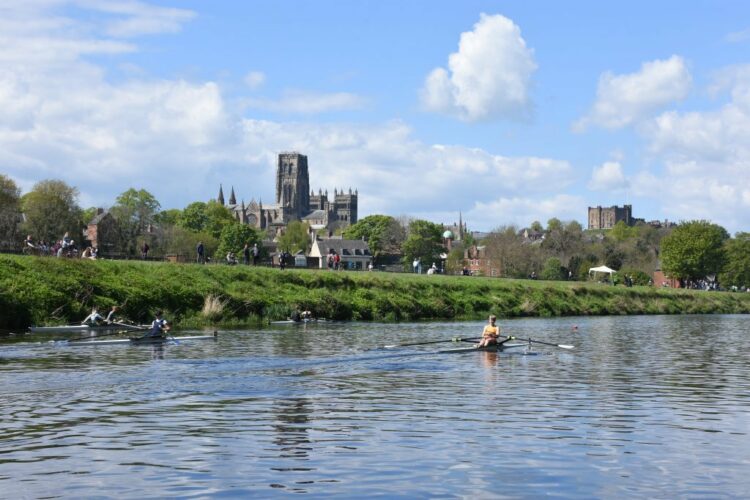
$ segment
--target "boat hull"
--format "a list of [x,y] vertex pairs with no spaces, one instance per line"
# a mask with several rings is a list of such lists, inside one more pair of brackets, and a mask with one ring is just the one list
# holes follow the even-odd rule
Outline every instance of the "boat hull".
[[91,346],[126,345],[138,346],[147,345],[163,345],[173,343],[178,343],[184,341],[215,340],[218,338],[218,333],[210,335],[189,336],[175,337],[161,337],[126,339],[92,340],[60,341],[54,343],[66,346],[82,347]]
[[528,347],[528,343],[506,344],[496,344],[484,347],[468,346],[470,347],[447,349],[439,351],[441,353],[457,353],[480,352],[501,352],[510,349],[524,347]]
[[149,325],[138,325],[116,324],[112,324],[110,325],[95,325],[97,326],[83,325],[51,326],[47,327],[29,327],[30,333],[49,333],[53,334],[72,333],[89,333],[93,334],[105,332],[124,331],[132,331],[143,330],[150,327]]

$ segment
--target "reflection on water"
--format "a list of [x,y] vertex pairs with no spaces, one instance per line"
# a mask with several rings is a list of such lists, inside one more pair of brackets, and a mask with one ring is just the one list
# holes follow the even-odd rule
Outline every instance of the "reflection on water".
[[530,352],[436,354],[445,344],[383,349],[376,346],[478,334],[484,322],[453,323],[280,325],[256,331],[226,332],[215,342],[159,346],[63,347],[38,338],[2,341],[0,347],[0,410],[0,490],[3,497],[87,497],[103,495],[125,498],[180,496],[270,496],[300,493],[322,496],[478,497],[559,495],[569,497],[743,497],[750,488],[746,471],[750,455],[750,375],[746,356],[750,343],[746,316],[687,316],[530,319],[502,322],[503,329],[517,336],[577,345],[572,352],[535,344]]

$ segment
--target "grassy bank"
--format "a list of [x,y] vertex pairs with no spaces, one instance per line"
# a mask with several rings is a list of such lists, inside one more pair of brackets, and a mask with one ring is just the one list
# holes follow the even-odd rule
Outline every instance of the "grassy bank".
[[32,324],[66,323],[86,317],[93,303],[104,309],[116,304],[123,306],[124,315],[135,321],[147,321],[158,307],[184,327],[215,323],[241,325],[286,318],[294,307],[310,309],[320,318],[389,321],[431,319],[479,319],[492,312],[501,316],[538,316],[707,313],[750,313],[750,294],[736,293],[687,291],[638,287],[628,288],[576,282],[551,282],[470,277],[400,275],[374,272],[332,272],[312,270],[284,270],[236,266],[181,264],[129,261],[92,261],[0,255],[0,328],[23,328]]

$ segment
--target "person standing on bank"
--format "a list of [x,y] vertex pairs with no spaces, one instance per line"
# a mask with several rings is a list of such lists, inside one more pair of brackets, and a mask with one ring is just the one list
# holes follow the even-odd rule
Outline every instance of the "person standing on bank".
[[250,253],[251,253],[248,242],[246,243],[243,248],[243,264],[245,265],[249,265],[250,261]]
[[255,243],[252,249],[252,252],[253,266],[257,266],[258,261],[259,259],[259,255],[260,251],[258,247],[257,243]]
[[199,242],[196,247],[197,259],[197,263],[201,264],[205,264],[204,246],[201,240]]

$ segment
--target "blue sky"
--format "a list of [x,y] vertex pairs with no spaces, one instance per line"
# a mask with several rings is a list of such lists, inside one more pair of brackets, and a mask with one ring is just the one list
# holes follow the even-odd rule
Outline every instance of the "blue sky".
[[191,202],[215,197],[219,182],[245,200],[274,201],[274,158],[279,151],[296,150],[308,155],[312,186],[326,190],[357,188],[360,194],[360,217],[375,213],[426,218],[437,222],[454,223],[460,210],[472,230],[489,230],[507,224],[525,225],[554,217],[586,223],[586,206],[632,203],[635,217],[664,220],[710,219],[733,232],[750,228],[750,5],[746,2],[630,2],[612,6],[605,2],[437,1],[345,1],[161,2],[36,0],[32,2],[0,1],[0,167],[26,191],[41,179],[60,178],[78,187],[82,206],[108,206],[129,186],[153,192],[164,208],[182,208]]

